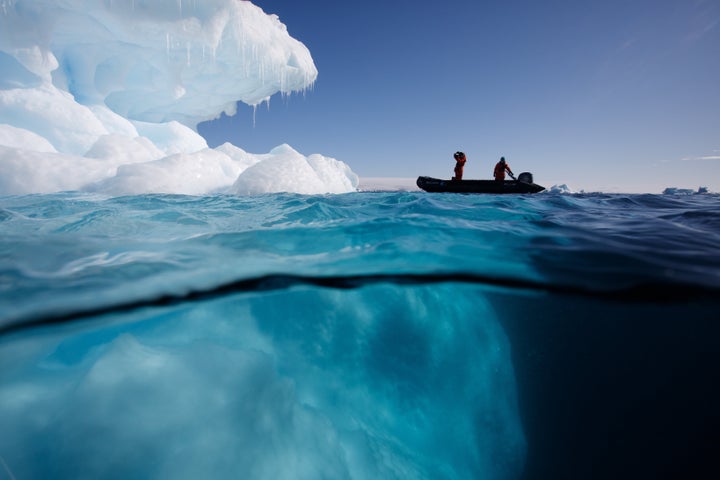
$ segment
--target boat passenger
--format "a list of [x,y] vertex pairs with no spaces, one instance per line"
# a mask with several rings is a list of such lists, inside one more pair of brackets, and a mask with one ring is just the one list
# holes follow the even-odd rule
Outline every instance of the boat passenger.
[[454,155],[454,159],[456,160],[456,164],[454,170],[455,176],[451,177],[453,181],[458,180],[462,180],[463,172],[466,161],[466,157],[463,152],[457,151]]
[[515,178],[513,173],[506,161],[504,157],[501,157],[500,161],[496,165],[494,169],[494,176],[495,180],[500,182],[505,180],[505,173],[507,172],[513,179]]

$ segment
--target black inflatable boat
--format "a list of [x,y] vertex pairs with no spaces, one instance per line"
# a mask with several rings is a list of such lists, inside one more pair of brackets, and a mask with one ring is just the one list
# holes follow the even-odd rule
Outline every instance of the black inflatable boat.
[[428,192],[467,193],[508,194],[522,194],[537,193],[546,189],[534,183],[532,174],[528,172],[523,172],[518,176],[517,180],[507,180],[503,181],[487,180],[446,180],[423,176],[418,177],[416,183],[419,188]]

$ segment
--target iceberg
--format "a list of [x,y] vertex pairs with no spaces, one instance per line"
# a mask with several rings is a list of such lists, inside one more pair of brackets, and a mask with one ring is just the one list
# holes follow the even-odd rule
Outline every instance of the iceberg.
[[[357,190],[358,178],[345,163],[318,155],[305,156],[294,151],[290,162],[285,145],[275,154],[251,154],[225,146],[211,149],[196,128],[200,122],[236,113],[238,100],[255,107],[277,93],[285,95],[310,89],[319,75],[307,47],[289,35],[279,18],[246,1],[226,0],[116,0],[100,2],[88,0],[4,0],[0,2],[0,195],[54,192],[72,190],[100,192],[113,195],[152,193],[202,194],[219,192],[246,193],[286,192],[303,193],[339,193]],[[241,178],[251,166],[248,178]]]
[[686,195],[701,194],[705,194],[709,193],[708,187],[701,186],[696,190],[686,188],[670,187],[665,188],[662,193],[665,195]]
[[566,184],[557,184],[547,189],[545,193],[562,194],[570,194],[575,193],[573,189]]
[[[334,159],[317,154],[312,155],[306,158],[288,145],[284,144],[272,150],[266,160],[257,162],[246,170],[234,183],[229,191],[239,194],[252,194],[268,192],[287,191],[311,194],[317,191],[325,189],[328,193],[342,193],[356,189],[358,184],[358,178],[345,164]],[[302,184],[297,184],[297,178],[303,179]]]

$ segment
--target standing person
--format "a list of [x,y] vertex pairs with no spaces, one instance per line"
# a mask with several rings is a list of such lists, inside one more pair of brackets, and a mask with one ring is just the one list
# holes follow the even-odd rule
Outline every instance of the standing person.
[[466,162],[466,157],[463,152],[457,151],[454,155],[454,159],[456,160],[456,164],[454,170],[455,176],[451,178],[453,181],[458,180],[462,180],[463,173],[464,169],[464,166]]
[[508,164],[506,162],[504,157],[501,157],[500,161],[496,165],[494,169],[494,176],[495,180],[500,182],[505,180],[505,175],[506,171],[514,179],[515,179],[514,175]]

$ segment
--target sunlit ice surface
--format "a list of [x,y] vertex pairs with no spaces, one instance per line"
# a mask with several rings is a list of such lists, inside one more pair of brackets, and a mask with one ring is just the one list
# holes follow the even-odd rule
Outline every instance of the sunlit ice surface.
[[250,2],[229,0],[177,1],[65,1],[28,0],[0,2],[0,194],[49,193],[63,191],[100,192],[113,195],[152,193],[205,194],[222,192],[239,194],[277,192],[314,193],[342,193],[356,190],[359,179],[344,162],[312,152],[302,154],[283,144],[265,154],[251,153],[228,143],[212,149],[196,131],[197,123],[236,112],[238,100],[254,107],[277,93],[285,96],[311,88],[318,74],[308,48],[288,35],[286,26],[274,15],[268,15]]

